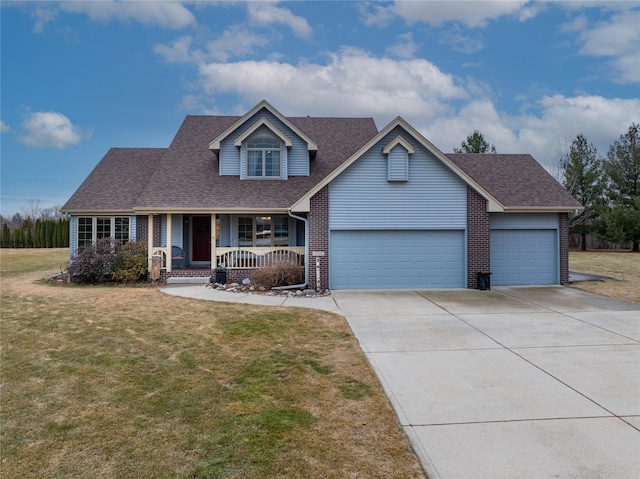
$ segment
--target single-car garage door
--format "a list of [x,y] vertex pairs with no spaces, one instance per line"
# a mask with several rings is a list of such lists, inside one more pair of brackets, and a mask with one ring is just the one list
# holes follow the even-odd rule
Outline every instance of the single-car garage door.
[[490,240],[491,270],[492,274],[490,282],[494,285],[535,285],[558,284],[559,269],[558,261],[557,235],[556,230],[492,230]]
[[329,280],[331,289],[395,289],[418,288],[456,288],[465,287],[464,231],[353,231],[333,230],[330,237],[330,263]]

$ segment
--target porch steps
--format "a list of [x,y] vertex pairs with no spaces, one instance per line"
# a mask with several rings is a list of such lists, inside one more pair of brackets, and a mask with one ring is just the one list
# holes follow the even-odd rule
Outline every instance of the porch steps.
[[167,284],[208,284],[210,279],[209,275],[204,277],[171,277],[167,278]]

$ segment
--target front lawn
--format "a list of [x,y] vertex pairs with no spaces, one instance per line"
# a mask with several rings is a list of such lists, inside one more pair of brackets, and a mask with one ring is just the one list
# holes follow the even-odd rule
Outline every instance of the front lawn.
[[343,318],[315,310],[265,307],[198,301],[165,295],[154,288],[103,286],[47,285],[36,280],[59,271],[69,250],[0,250],[2,320],[0,334],[1,347],[0,476],[10,478],[274,478],[405,478],[424,476],[389,404]]
[[588,291],[640,304],[640,254],[627,252],[593,251],[571,251],[569,255],[569,267],[570,271],[590,274],[607,277],[604,281],[572,283],[571,286]]

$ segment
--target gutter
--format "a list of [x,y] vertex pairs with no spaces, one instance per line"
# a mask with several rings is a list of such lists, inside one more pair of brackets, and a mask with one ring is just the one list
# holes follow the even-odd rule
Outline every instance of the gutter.
[[298,216],[292,213],[291,210],[288,210],[288,215],[293,218],[299,220],[303,221],[305,225],[305,282],[301,284],[276,287],[272,288],[274,290],[283,290],[304,288],[308,286],[309,280],[309,264],[308,260],[309,256],[309,236],[308,221],[305,217]]

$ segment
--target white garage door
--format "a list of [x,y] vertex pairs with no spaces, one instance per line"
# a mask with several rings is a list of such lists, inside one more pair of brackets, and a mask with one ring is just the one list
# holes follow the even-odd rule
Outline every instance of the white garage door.
[[396,289],[419,288],[455,288],[466,287],[464,254],[464,231],[332,231],[330,238],[330,265],[329,280],[331,289]]
[[491,257],[491,285],[534,285],[559,284],[559,278],[557,238],[556,230],[492,230],[490,251]]

